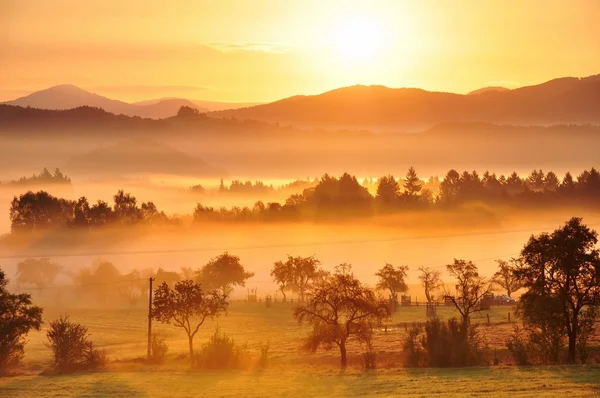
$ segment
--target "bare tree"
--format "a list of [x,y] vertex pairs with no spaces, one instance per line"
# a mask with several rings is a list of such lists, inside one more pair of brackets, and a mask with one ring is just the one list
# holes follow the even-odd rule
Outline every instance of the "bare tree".
[[454,259],[453,263],[446,266],[448,273],[456,279],[456,295],[452,295],[446,292],[446,296],[451,300],[461,316],[464,330],[468,330],[469,324],[469,319],[471,314],[480,310],[480,305],[482,297],[491,291],[491,286],[485,278],[479,275],[477,266],[473,262],[464,260]]
[[498,286],[503,289],[506,293],[508,297],[512,297],[510,296],[521,287],[521,282],[519,278],[514,273],[517,268],[517,260],[511,259],[510,261],[496,260],[498,264],[498,271],[493,275],[492,279],[492,283]]
[[155,292],[153,302],[152,317],[160,322],[170,324],[184,329],[188,337],[189,344],[190,358],[193,358],[193,339],[199,329],[207,318],[213,318],[218,316],[222,313],[226,313],[228,305],[227,297],[224,293],[216,291],[209,292],[203,291],[199,285],[190,280],[186,280],[176,283],[172,290],[166,283],[162,283]]
[[408,291],[408,287],[405,281],[406,275],[407,277],[408,266],[402,265],[395,267],[392,264],[386,263],[387,264],[374,275],[380,278],[376,286],[379,289],[390,291],[390,299],[397,301],[397,297],[398,293],[404,293]]
[[432,303],[436,299],[435,295],[438,289],[440,289],[442,285],[441,279],[439,271],[430,268],[424,267],[420,267],[419,270],[421,273],[419,276],[422,286],[424,287],[426,299],[427,299],[428,303]]
[[311,325],[312,329],[307,337],[303,348],[310,352],[314,352],[320,347],[330,351],[336,345],[340,351],[341,369],[347,368],[347,352],[346,345],[349,338],[353,336],[361,342],[369,344],[372,338],[372,326],[380,322],[390,315],[386,300],[376,296],[375,292],[362,284],[354,275],[345,268],[338,268],[333,274],[326,277],[315,287],[307,303],[295,309],[294,316],[300,324],[307,323]]

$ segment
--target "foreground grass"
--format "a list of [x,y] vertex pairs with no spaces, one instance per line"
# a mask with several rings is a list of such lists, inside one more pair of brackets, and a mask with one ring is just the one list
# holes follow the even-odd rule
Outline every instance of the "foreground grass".
[[596,397],[600,395],[600,366],[535,367],[502,367],[458,369],[391,369],[365,373],[355,370],[342,373],[337,371],[303,367],[280,369],[273,368],[260,372],[214,372],[162,371],[148,369],[144,372],[138,371],[109,371],[98,373],[63,376],[22,376],[0,379],[0,397],[24,397],[28,396],[57,397],[135,396],[146,397],[235,396],[243,397],[282,396],[315,396],[375,396],[456,397],[473,396],[506,397]]

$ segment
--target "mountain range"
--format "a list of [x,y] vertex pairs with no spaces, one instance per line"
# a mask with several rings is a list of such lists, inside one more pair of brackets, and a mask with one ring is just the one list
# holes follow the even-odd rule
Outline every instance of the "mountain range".
[[44,90],[34,92],[26,96],[10,101],[4,102],[4,104],[52,110],[63,110],[86,106],[101,108],[108,112],[118,115],[134,116],[157,119],[170,117],[176,115],[178,110],[183,106],[195,108],[202,112],[216,111],[256,105],[256,103],[233,103],[202,101],[174,98],[164,98],[132,103],[111,99],[85,90],[73,85],[57,85]]
[[247,119],[310,126],[391,126],[397,128],[406,128],[412,126],[425,127],[444,122],[476,122],[526,124],[600,123],[600,75],[583,78],[564,77],[552,80],[538,85],[523,87],[511,90],[497,87],[488,87],[465,95],[445,92],[435,92],[412,88],[390,88],[383,86],[367,86],[359,85],[337,89],[317,95],[292,97],[271,103],[251,107],[213,112],[208,115],[212,117]]

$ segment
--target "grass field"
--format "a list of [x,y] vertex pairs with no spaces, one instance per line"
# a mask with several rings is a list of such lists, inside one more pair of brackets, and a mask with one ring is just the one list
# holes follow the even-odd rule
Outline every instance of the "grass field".
[[[270,309],[261,304],[231,303],[228,315],[204,325],[194,341],[197,349],[217,327],[241,344],[247,344],[249,351],[257,353],[260,346],[268,341],[270,345],[269,367],[265,370],[214,372],[190,371],[187,358],[187,340],[183,330],[154,322],[152,329],[168,340],[170,350],[167,364],[160,366],[143,364],[139,359],[146,353],[147,313],[143,307],[121,309],[45,308],[45,323],[62,315],[69,314],[72,320],[86,324],[97,347],[106,348],[111,361],[102,372],[59,376],[42,374],[51,367],[51,352],[46,346],[45,330],[29,333],[23,371],[15,376],[0,379],[0,397],[25,396],[159,396],[178,397],[201,396],[432,396],[451,397],[474,396],[557,396],[582,397],[600,396],[600,366],[525,368],[513,366],[498,366],[463,369],[403,369],[401,363],[401,344],[406,324],[425,321],[425,307],[400,307],[384,329],[377,330],[374,343],[378,356],[378,370],[371,372],[362,372],[360,362],[361,347],[356,344],[349,346],[349,370],[340,374],[337,351],[306,354],[298,348],[307,329],[298,326],[292,317],[292,304],[277,304]],[[479,315],[472,321],[478,323],[485,343],[488,347],[501,353],[512,326],[508,321],[509,307],[496,307]],[[451,308],[439,306],[438,315],[442,318],[457,316]],[[487,326],[487,314],[491,323]]]

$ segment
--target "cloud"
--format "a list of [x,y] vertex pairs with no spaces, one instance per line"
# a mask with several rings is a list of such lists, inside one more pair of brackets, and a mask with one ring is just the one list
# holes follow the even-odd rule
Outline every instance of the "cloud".
[[279,54],[288,52],[291,48],[291,46],[282,43],[270,42],[238,42],[234,43],[218,42],[212,42],[207,44],[210,47],[223,52],[261,52]]

